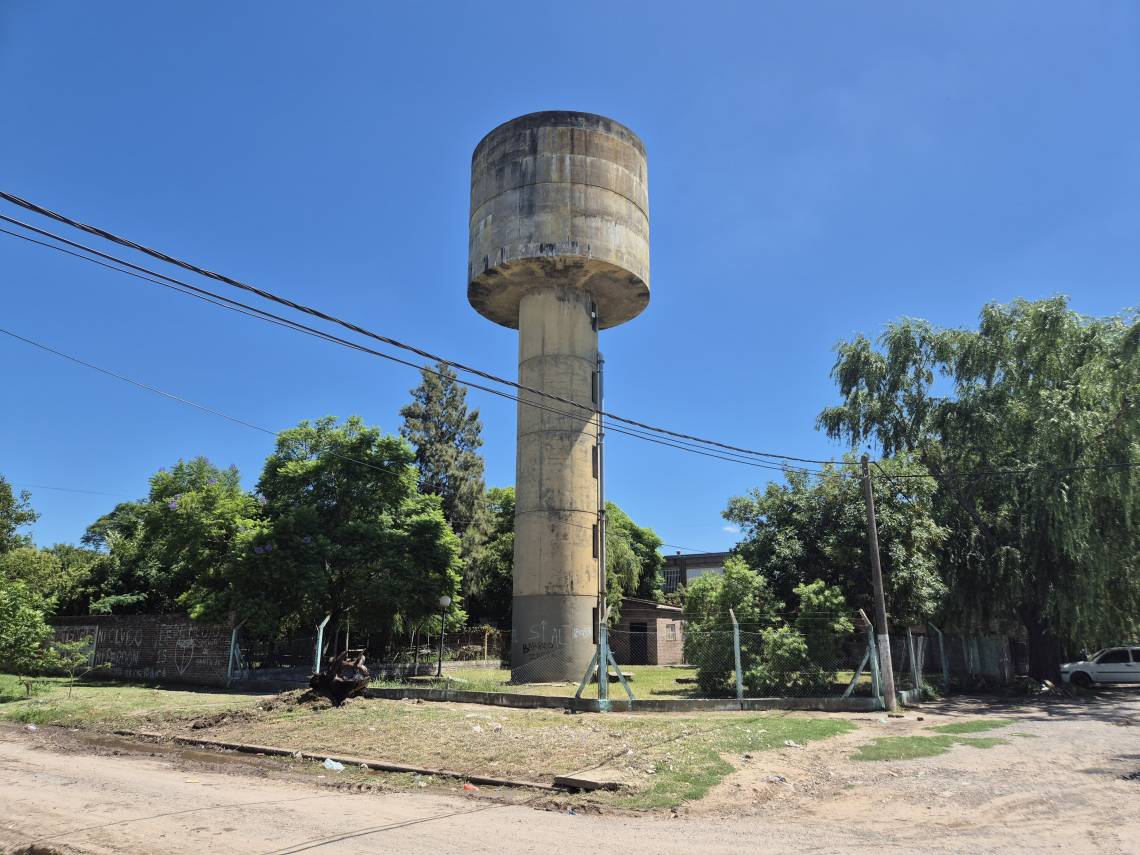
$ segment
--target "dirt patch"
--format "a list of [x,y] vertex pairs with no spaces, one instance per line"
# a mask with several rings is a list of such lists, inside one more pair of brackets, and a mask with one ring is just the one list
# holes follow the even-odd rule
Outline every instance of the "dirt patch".
[[256,717],[250,710],[234,710],[232,711],[215,713],[211,715],[191,720],[188,725],[191,730],[203,730],[227,724],[239,724],[251,721]]
[[[1132,769],[1128,757],[1140,757],[1140,734],[1115,726],[1140,712],[1140,693],[1107,694],[1080,705],[1033,700],[1019,705],[964,698],[908,711],[901,720],[873,714],[856,718],[859,731],[801,748],[730,759],[739,768],[705,799],[687,809],[691,815],[756,816],[768,823],[794,816],[820,821],[878,825],[898,844],[924,848],[940,830],[955,835],[957,849],[979,851],[994,848],[1039,850],[1041,841],[1073,851],[1140,852],[1140,824],[1122,808],[1136,800],[1135,782],[1121,780]],[[867,762],[852,759],[862,749],[883,738],[925,738],[942,735],[934,727],[952,723],[963,725],[991,717],[1012,720],[998,731],[1007,742],[980,751],[968,743],[953,746],[938,755],[907,760]],[[973,732],[981,725],[954,728]]]

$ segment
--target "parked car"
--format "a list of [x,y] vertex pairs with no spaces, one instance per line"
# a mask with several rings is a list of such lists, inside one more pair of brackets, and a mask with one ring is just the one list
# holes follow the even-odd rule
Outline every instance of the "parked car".
[[1087,687],[1095,683],[1140,683],[1140,646],[1134,647],[1116,647],[1103,649],[1087,659],[1071,663],[1066,663],[1061,666],[1062,682],[1071,683],[1081,687]]

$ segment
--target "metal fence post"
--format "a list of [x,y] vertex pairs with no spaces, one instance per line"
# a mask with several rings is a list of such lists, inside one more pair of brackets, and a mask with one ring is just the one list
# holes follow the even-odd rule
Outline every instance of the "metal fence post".
[[737,699],[743,709],[743,700],[744,694],[741,658],[740,637],[739,625],[733,610],[730,607],[729,611],[733,626],[733,641],[735,668]]
[[943,678],[942,683],[942,688],[943,694],[948,694],[950,682],[949,664],[947,659],[943,633],[939,628],[931,623],[927,625],[938,635],[940,661]]
[[608,625],[604,617],[599,620],[598,637],[598,701],[608,701],[609,662]]
[[886,706],[883,694],[883,688],[881,682],[880,667],[874,629],[873,625],[869,624],[867,630],[872,683],[872,694],[879,702],[882,707]]
[[325,627],[331,618],[331,613],[324,618],[324,619],[317,627],[317,635],[314,653],[314,664],[313,673],[316,674],[320,673],[321,656],[323,645],[323,636]]
[[226,687],[229,688],[233,679],[233,675],[235,655],[237,648],[237,641],[238,633],[245,622],[244,620],[232,628],[229,652],[229,658],[227,670],[227,674]]
[[921,690],[923,682],[919,666],[915,654],[915,647],[913,634],[910,626],[908,626],[906,632],[906,638],[912,678],[912,687],[917,690]]

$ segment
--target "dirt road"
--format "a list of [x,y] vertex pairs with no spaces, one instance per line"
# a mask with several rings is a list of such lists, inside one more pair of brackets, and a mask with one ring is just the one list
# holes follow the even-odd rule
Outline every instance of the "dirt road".
[[[850,852],[854,851],[1140,853],[1140,781],[1126,778],[1140,769],[1140,694],[1119,691],[1092,703],[1048,702],[1014,708],[963,700],[923,708],[923,721],[861,717],[859,731],[819,744],[730,760],[740,768],[707,798],[677,815],[576,815],[488,799],[485,791],[465,796],[430,792],[349,792],[337,789],[337,775],[302,778],[278,770],[266,760],[125,743],[45,728],[33,733],[14,727],[0,732],[0,848],[11,852],[34,843],[38,852],[125,853],[442,853],[565,852],[604,845],[628,853]],[[848,759],[853,750],[877,736],[922,733],[933,723],[966,719],[982,712],[1010,717],[1015,723],[1000,733],[1008,742],[985,750],[958,745],[943,755],[915,760],[866,763]],[[549,806],[549,796],[505,790],[500,796]]]

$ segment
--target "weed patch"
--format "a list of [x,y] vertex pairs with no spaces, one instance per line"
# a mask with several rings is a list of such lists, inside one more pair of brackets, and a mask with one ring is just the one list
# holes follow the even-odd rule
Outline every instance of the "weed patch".
[[1008,726],[1014,723],[1012,719],[1004,718],[987,718],[961,722],[957,722],[929,727],[929,729],[940,733],[953,734],[963,734],[979,732]]
[[862,747],[856,754],[852,755],[852,760],[869,761],[891,761],[916,759],[940,755],[950,750],[953,746],[961,744],[981,749],[989,748],[1002,744],[1006,744],[1006,740],[991,737],[975,738],[967,738],[954,735],[936,735],[934,736],[915,736],[881,737]]

